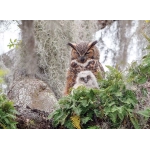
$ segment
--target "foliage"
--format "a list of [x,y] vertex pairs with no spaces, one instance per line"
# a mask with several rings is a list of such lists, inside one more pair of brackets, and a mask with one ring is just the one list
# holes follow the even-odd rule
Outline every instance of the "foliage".
[[149,54],[150,50],[150,39],[146,34],[142,33],[145,38],[146,38],[149,43],[147,47],[143,50],[146,50],[147,54],[144,56],[143,57],[139,65],[138,62],[133,62],[130,67],[128,71],[128,73],[126,77],[127,77],[127,82],[131,85],[135,87],[137,88],[135,89],[139,89],[139,87],[142,94],[143,92],[143,96],[146,95],[147,97],[147,89],[145,87],[146,83],[149,83],[150,75],[150,52]]
[[90,126],[90,122],[93,121],[94,116],[98,116],[100,115],[98,111],[96,110],[99,110],[99,105],[97,105],[98,99],[96,102],[97,97],[96,96],[97,90],[95,89],[86,89],[86,88],[81,86],[73,91],[73,95],[69,95],[59,100],[59,108],[51,114],[50,118],[53,118],[53,123],[54,127],[57,127],[58,125],[62,125],[67,128],[87,128]]
[[[4,129],[15,129],[16,127],[17,122],[15,120],[17,112],[14,107],[13,104],[13,102],[7,99],[5,95],[0,91],[0,130],[1,128]],[[1,69],[0,70],[0,83],[2,83],[3,79],[3,77],[6,73],[7,72]]]
[[[128,82],[131,82],[135,84],[144,84],[147,80],[148,82],[148,80],[150,76],[150,54],[148,51],[148,54],[144,56],[143,57],[141,63],[139,64],[136,62],[134,62],[132,63],[130,68],[129,69],[128,78]],[[142,33],[145,38],[146,38],[149,43],[147,47],[144,49],[147,50],[149,51],[150,49],[150,39],[146,34]]]
[[99,96],[101,101],[101,106],[103,111],[102,111],[104,115],[102,115],[111,121],[111,127],[116,128],[120,127],[124,121],[129,119],[135,128],[139,128],[138,122],[137,121],[135,113],[134,115],[134,110],[135,106],[137,103],[136,95],[134,91],[131,90],[126,87],[123,75],[121,72],[114,68],[109,66],[106,67],[110,70],[109,71],[107,74],[107,78],[106,79],[101,81],[100,84]]
[[17,122],[15,120],[17,112],[14,107],[13,104],[13,102],[8,100],[5,95],[2,95],[1,93],[0,98],[0,128],[7,129],[15,129],[16,127]]
[[147,118],[149,118],[150,116],[150,108],[146,108],[146,109],[138,112],[138,113]]
[[[146,126],[150,126],[150,125],[147,124],[150,117],[150,110],[149,105],[150,97],[150,93],[149,89],[150,85],[149,80],[150,82],[150,39],[143,31],[142,35],[144,36],[148,43],[147,47],[144,50],[146,53],[145,57],[144,55],[143,57],[140,64],[136,63],[138,62],[133,62],[129,71],[128,77],[127,77],[129,82],[132,83],[132,84],[136,90],[138,102],[140,108],[137,112],[141,117],[139,119],[141,123],[144,120],[144,124],[142,125]],[[145,118],[143,119],[142,117],[144,117]],[[146,22],[149,23],[149,21]]]
[[10,40],[10,42],[7,46],[10,48],[8,49],[14,48],[18,49],[18,48],[21,44],[21,40],[14,39],[14,40],[13,42],[11,38]]
[[[125,126],[125,122],[129,122],[132,127],[136,128],[140,128],[140,126],[137,120],[137,114],[134,113],[134,109],[137,103],[136,95],[134,91],[127,89],[127,88],[124,81],[123,74],[113,67],[107,66],[109,70],[106,75],[106,79],[99,81],[100,89],[88,89],[84,87],[80,87],[74,90],[74,91],[73,95],[68,95],[67,97],[63,97],[59,102],[59,108],[51,114],[50,118],[53,118],[53,124],[55,128],[59,125],[63,126],[66,128],[101,128],[102,122],[105,122],[109,124],[109,128],[119,128],[124,124]],[[71,117],[73,117],[73,115],[77,117],[76,121],[72,121]],[[78,124],[78,127],[74,124]],[[79,123],[80,121],[80,125],[79,127]]]

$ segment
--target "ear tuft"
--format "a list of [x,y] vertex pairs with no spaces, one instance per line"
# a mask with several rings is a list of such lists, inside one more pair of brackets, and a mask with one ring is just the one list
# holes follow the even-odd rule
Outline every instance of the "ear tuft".
[[72,48],[76,50],[76,44],[72,43],[68,43],[68,45],[72,47]]
[[95,41],[90,43],[89,46],[88,50],[92,48],[90,47],[92,47],[96,44],[97,44],[98,41],[97,40]]

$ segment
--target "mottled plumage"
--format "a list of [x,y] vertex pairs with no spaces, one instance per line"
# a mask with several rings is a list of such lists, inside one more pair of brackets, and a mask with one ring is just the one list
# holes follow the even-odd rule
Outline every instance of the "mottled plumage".
[[99,58],[100,56],[98,48],[94,45],[98,42],[97,41],[91,42],[90,43],[86,42],[82,42],[78,44],[70,43],[67,44],[72,47],[71,56],[71,61],[67,74],[67,78],[66,85],[64,93],[66,95],[70,93],[70,88],[72,88],[74,86],[77,76],[78,73],[82,71],[88,70],[92,72],[95,76],[96,77],[98,77],[98,73],[102,76],[100,77],[104,77],[104,70],[100,62],[99,63]]

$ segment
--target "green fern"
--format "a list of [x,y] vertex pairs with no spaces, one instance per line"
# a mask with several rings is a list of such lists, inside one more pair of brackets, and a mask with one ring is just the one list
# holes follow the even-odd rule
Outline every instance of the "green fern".
[[[0,129],[15,129],[16,127],[17,122],[15,121],[17,112],[15,109],[12,101],[8,100],[6,96],[0,91]],[[4,82],[3,81],[3,77],[7,72],[1,69],[0,70],[0,81],[1,81],[0,83]]]
[[13,104],[13,102],[8,100],[7,99],[5,95],[0,95],[0,128],[7,129],[15,129],[16,127],[17,122],[15,121],[17,112],[14,107]]

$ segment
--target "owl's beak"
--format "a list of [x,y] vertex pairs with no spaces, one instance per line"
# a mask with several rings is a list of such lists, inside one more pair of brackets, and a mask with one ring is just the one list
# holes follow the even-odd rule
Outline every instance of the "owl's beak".
[[84,56],[80,56],[79,60],[80,60],[81,63],[84,63],[85,59]]
[[84,78],[84,82],[87,83],[88,81],[88,79],[86,78]]

